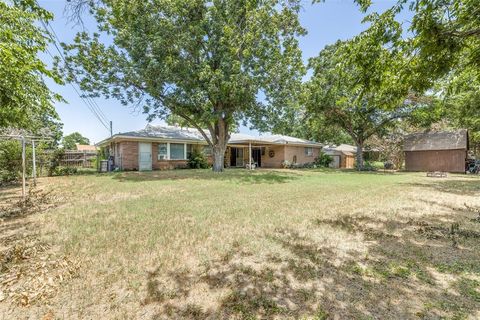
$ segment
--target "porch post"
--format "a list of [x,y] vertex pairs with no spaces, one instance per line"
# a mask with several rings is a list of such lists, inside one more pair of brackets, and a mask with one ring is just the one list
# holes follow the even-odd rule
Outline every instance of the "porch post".
[[251,142],[249,142],[249,169],[252,170],[252,149]]

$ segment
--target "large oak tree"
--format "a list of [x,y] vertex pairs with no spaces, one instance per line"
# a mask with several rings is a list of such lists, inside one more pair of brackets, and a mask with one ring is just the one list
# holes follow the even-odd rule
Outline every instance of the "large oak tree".
[[[435,91],[443,109],[443,118],[449,120],[451,125],[470,129],[470,142],[477,150],[480,143],[480,136],[479,131],[480,115],[478,99],[480,76],[480,5],[478,0],[397,0],[391,8],[382,13],[371,13],[367,19],[372,23],[370,29],[387,36],[393,32],[400,33],[404,36],[395,39],[388,45],[409,55],[410,78],[404,80],[419,92],[426,91]],[[408,10],[413,17],[402,24],[397,22],[399,14]],[[371,0],[357,0],[365,10],[370,6]]]
[[[289,99],[290,88],[301,79],[303,69],[297,38],[305,32],[299,24],[297,13],[300,7],[298,0],[215,0],[211,1],[201,0],[120,0],[86,1],[78,0],[75,5],[87,2],[98,23],[99,32],[91,35],[84,32],[78,34],[73,44],[64,45],[68,62],[62,67],[69,81],[75,81],[93,96],[100,95],[117,98],[125,104],[141,106],[150,119],[157,117],[165,118],[171,115],[177,116],[198,130],[212,147],[214,155],[214,171],[222,171],[224,166],[224,153],[233,128],[247,117],[256,117],[265,110],[275,109]],[[113,43],[107,43],[102,39],[111,39]]]
[[410,90],[409,83],[402,80],[408,77],[405,73],[406,59],[401,52],[387,49],[383,43],[383,36],[377,39],[369,34],[361,34],[351,40],[328,46],[320,52],[319,56],[310,60],[310,66],[313,70],[312,78],[306,83],[306,107],[311,116],[321,118],[323,124],[334,126],[343,130],[350,136],[357,146],[357,169],[362,170],[364,166],[363,153],[364,145],[368,138],[374,135],[381,135],[399,119],[410,116],[415,109],[424,104],[415,97]]

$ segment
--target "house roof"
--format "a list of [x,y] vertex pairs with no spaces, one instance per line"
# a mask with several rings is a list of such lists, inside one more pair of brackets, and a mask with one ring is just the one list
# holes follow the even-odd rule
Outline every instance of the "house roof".
[[97,149],[98,148],[94,145],[88,145],[76,144],[76,149],[79,151],[96,151]]
[[352,145],[345,144],[341,144],[337,146],[327,146],[323,148],[324,152],[326,152],[328,155],[328,152],[338,152],[342,153],[346,155],[351,155],[356,154],[357,150],[357,147]]
[[[160,139],[183,141],[189,141],[201,143],[207,143],[198,129],[192,128],[183,128],[175,126],[161,126],[147,125],[144,129],[140,130],[121,133],[116,134],[98,143],[98,145],[104,145],[112,140],[119,138]],[[247,134],[237,133],[232,133],[228,143],[231,144],[252,143],[261,144],[286,144],[312,146],[322,146],[319,143],[294,137],[282,135],[273,135],[255,136]],[[209,137],[209,131],[205,132]]]
[[468,149],[468,133],[466,129],[459,129],[461,130],[451,131],[429,132],[411,134],[405,137],[403,151],[417,151],[440,150]]
[[137,131],[132,131],[121,133],[116,134],[112,136],[112,138],[117,136],[128,137],[151,138],[159,138],[180,140],[184,140],[203,141],[204,139],[200,132],[196,129],[188,128],[184,128],[172,126],[161,126],[147,125],[145,128]]
[[238,143],[250,143],[248,142],[260,144],[262,143],[267,144],[283,144],[312,146],[316,146],[320,147],[323,146],[319,143],[312,141],[298,138],[284,135],[272,135],[254,136],[245,134],[241,134],[233,133],[230,138],[229,143],[233,144]]

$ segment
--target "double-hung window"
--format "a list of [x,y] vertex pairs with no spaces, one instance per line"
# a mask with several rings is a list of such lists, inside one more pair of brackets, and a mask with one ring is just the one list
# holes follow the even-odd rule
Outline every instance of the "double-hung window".
[[158,146],[158,160],[167,160],[168,158],[168,144],[166,143],[160,143]]
[[313,156],[313,148],[311,147],[305,147],[305,155],[308,156]]
[[184,160],[185,158],[185,144],[174,143],[170,143],[170,159],[173,160]]

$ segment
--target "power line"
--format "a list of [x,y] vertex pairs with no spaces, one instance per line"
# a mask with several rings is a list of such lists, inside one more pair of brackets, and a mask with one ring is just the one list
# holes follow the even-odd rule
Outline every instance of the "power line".
[[[67,63],[61,49],[58,47],[57,42],[58,40],[58,43],[61,43],[60,39],[51,25],[47,23],[46,26],[45,26],[45,22],[44,24],[45,28],[49,27],[56,40],[53,41],[55,47],[63,61],[64,61],[65,65],[67,65]],[[101,109],[93,98],[87,96],[86,98],[91,101],[91,102],[94,106],[97,112],[108,125],[109,121]]]
[[[51,39],[57,51],[67,67],[68,69],[68,64],[63,54],[61,49],[57,46],[57,40],[59,44],[61,42],[58,36],[55,31],[51,25],[47,24],[42,20],[41,19],[42,24],[48,33],[48,28],[49,26],[52,33],[56,39]],[[91,97],[87,96],[83,97],[87,100],[98,115],[100,117],[101,117],[104,123],[108,125],[109,121],[102,111],[101,109],[95,101]]]
[[[87,107],[102,125],[110,132],[109,122],[110,122],[100,108],[96,102],[92,98],[87,96],[83,96],[71,82],[69,83],[80,98],[84,102]],[[67,62],[60,49],[57,44],[57,40],[59,43],[60,41],[53,28],[50,25],[50,29],[53,35],[55,36],[56,40],[52,38],[51,39],[55,47],[66,66]],[[48,34],[49,33],[48,28],[45,22],[42,19],[41,22]],[[47,48],[46,50],[49,55],[54,59],[53,55]]]
[[[97,119],[105,128],[105,129],[110,130],[108,126],[104,122],[97,112],[95,110],[93,107],[93,106],[90,101],[85,99],[78,90],[72,83],[69,83],[77,94],[87,107]],[[46,50],[49,55],[54,59],[54,57],[52,53],[47,48]]]

